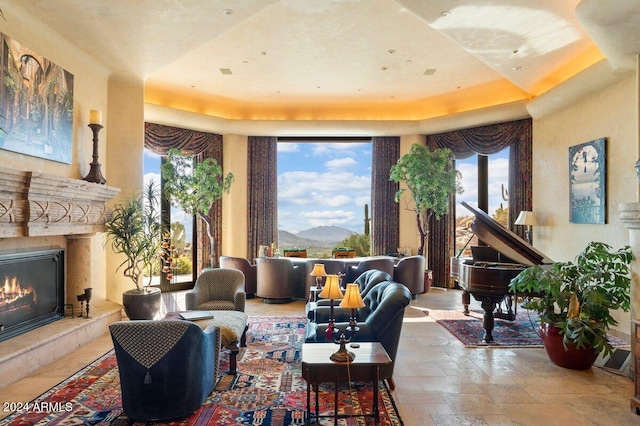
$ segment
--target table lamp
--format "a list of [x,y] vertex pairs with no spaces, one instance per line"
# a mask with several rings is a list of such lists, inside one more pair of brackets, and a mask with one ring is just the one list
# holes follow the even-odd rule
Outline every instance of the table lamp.
[[527,241],[531,246],[532,240],[531,227],[538,225],[533,212],[531,211],[521,211],[514,223],[516,225],[523,225],[527,226],[525,233],[525,237]]
[[349,339],[350,341],[358,330],[359,332],[359,327],[357,327],[356,313],[356,309],[366,307],[361,296],[358,284],[354,283],[347,283],[346,289],[344,297],[339,306],[347,309],[351,309],[351,314],[347,331],[349,331]]
[[329,342],[333,341],[333,334],[339,331],[335,329],[334,308],[334,299],[343,299],[343,294],[340,288],[338,275],[326,275],[325,282],[321,292],[320,291],[319,297],[323,298],[330,299],[330,316],[325,335],[325,341]]
[[340,304],[341,308],[351,309],[351,315],[348,328],[344,331],[349,333],[349,337],[348,341],[342,333],[339,340],[340,348],[330,356],[330,360],[337,362],[349,362],[353,361],[355,357],[354,353],[346,349],[346,343],[351,341],[354,337],[355,333],[359,330],[356,319],[356,309],[361,308],[365,306],[361,296],[358,284],[353,283],[349,283],[346,287],[345,295]]
[[315,263],[312,271],[309,275],[316,278],[316,284],[317,290],[321,290],[322,288],[322,279],[327,276],[327,274],[325,270],[325,265],[320,263]]

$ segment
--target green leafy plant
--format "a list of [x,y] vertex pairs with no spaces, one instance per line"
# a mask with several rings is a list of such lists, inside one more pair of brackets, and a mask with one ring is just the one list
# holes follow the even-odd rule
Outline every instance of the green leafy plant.
[[563,335],[563,345],[574,344],[579,348],[592,346],[598,352],[604,350],[605,355],[611,353],[613,347],[607,340],[607,330],[618,323],[611,315],[611,311],[621,309],[627,312],[630,308],[630,269],[632,254],[629,245],[617,250],[604,243],[592,242],[571,262],[556,262],[549,268],[534,266],[526,269],[513,278],[509,286],[510,292],[534,295],[526,304],[526,308],[534,310],[539,313],[539,321],[557,327]]
[[198,216],[204,221],[210,245],[210,267],[214,267],[216,258],[216,241],[212,232],[212,220],[209,213],[215,201],[219,200],[226,191],[227,194],[234,179],[233,173],[224,174],[221,166],[212,158],[207,158],[200,162],[193,164],[193,158],[182,154],[179,150],[171,149],[168,154],[168,161],[161,166],[161,173],[165,180],[164,187],[165,196],[170,200],[172,204],[181,208],[189,215]]
[[162,238],[162,227],[160,217],[159,201],[160,191],[158,186],[150,181],[145,187],[143,193],[132,197],[114,207],[112,217],[106,224],[106,243],[110,244],[115,254],[124,254],[126,259],[118,266],[117,270],[123,268],[123,274],[132,280],[139,292],[147,289],[151,283],[151,277],[146,285],[142,283],[145,271],[152,271],[154,262],[159,262],[158,253]]
[[343,240],[337,244],[340,247],[349,247],[355,249],[356,253],[356,256],[360,257],[369,256],[371,251],[370,246],[370,239],[369,235],[363,234],[353,234]]
[[424,255],[428,236],[430,232],[429,223],[431,217],[435,215],[437,219],[448,212],[449,204],[449,197],[454,193],[462,193],[461,175],[452,165],[455,158],[451,150],[444,148],[432,150],[423,145],[414,144],[408,153],[402,156],[390,171],[390,180],[405,184],[407,188],[401,188],[395,195],[396,202],[400,202],[403,193],[407,190],[411,193],[413,204],[408,204],[407,209],[415,212],[418,231],[420,236],[420,243],[417,254]]

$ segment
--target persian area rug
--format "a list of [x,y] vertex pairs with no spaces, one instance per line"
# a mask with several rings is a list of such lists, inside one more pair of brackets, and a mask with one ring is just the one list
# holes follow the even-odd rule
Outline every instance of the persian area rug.
[[[484,334],[483,321],[484,312],[480,310],[471,310],[468,316],[460,310],[429,310],[429,314],[435,321],[446,329],[467,347],[472,348],[488,347],[499,348],[532,348],[543,347],[539,332],[538,316],[536,312],[519,308],[514,321],[495,319],[493,333],[494,340],[491,344],[483,341]],[[629,346],[629,342],[613,336],[608,336],[609,341],[616,347]]]
[[430,316],[451,333],[467,347],[507,347],[511,348],[518,347],[542,347],[542,342],[538,332],[537,313],[518,308],[516,319],[512,321],[495,319],[493,333],[494,340],[491,344],[484,342],[483,311],[470,310],[469,316],[458,310],[445,311],[437,310],[430,310]]
[[[0,423],[15,425],[81,424],[86,425],[213,425],[303,425],[306,419],[306,383],[301,376],[301,349],[304,338],[306,319],[301,317],[250,317],[246,348],[242,348],[238,356],[238,376],[224,374],[228,369],[228,351],[222,350],[220,366],[220,375],[214,391],[200,408],[188,417],[167,423],[132,422],[122,413],[119,378],[115,355],[112,350],[74,375],[35,399],[32,403],[59,403],[66,408],[55,412],[13,414]],[[354,383],[349,391],[348,385],[341,386],[339,396],[340,413],[354,413],[371,412],[373,391],[372,384]],[[380,425],[403,425],[390,392],[382,380],[379,385]],[[319,404],[321,414],[333,414],[334,385],[327,384],[320,387]],[[338,424],[346,426],[373,423],[372,418],[354,417],[339,420]],[[322,419],[321,425],[333,425],[333,419]]]

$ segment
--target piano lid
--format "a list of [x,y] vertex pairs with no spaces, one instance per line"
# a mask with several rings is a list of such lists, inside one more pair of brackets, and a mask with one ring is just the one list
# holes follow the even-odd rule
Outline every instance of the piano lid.
[[523,239],[511,231],[505,228],[486,213],[464,202],[460,203],[475,215],[476,219],[472,225],[472,229],[480,240],[502,254],[516,262],[529,266],[553,263],[553,261],[530,245]]

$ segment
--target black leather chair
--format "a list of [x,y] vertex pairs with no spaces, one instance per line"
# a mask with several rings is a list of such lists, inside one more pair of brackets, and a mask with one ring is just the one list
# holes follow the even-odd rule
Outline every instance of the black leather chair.
[[357,266],[348,266],[345,271],[346,275],[343,281],[345,283],[349,283],[354,282],[364,271],[375,269],[385,272],[392,276],[394,272],[394,259],[391,257],[377,257],[373,258],[360,261]]
[[122,407],[125,414],[130,420],[149,421],[162,421],[186,416],[199,408],[214,389],[218,373],[220,348],[220,328],[211,326],[203,330],[195,323],[179,320],[141,320],[115,322],[109,326],[117,360],[122,396]]
[[[351,311],[350,309],[346,310],[347,312],[342,314],[343,309],[337,305],[341,302],[337,300],[332,301],[329,299],[320,299],[316,301],[311,301],[306,304],[306,313],[309,320],[316,322],[316,309],[320,308],[320,317],[329,319],[328,318],[331,303],[334,303],[334,315],[340,314],[340,318],[349,318]],[[354,283],[358,284],[361,295],[364,298],[371,288],[377,284],[384,281],[392,281],[392,277],[388,273],[377,270],[370,270],[361,274],[354,282]]]
[[[356,310],[357,319],[366,318],[363,322],[358,322],[359,330],[353,337],[352,341],[371,342],[376,341],[380,342],[392,360],[391,364],[380,367],[380,379],[386,379],[391,389],[395,388],[392,376],[400,338],[405,308],[411,302],[411,292],[402,284],[390,281],[384,281],[372,287],[363,299],[365,307]],[[328,322],[320,323],[318,318],[316,323],[308,321],[305,338],[305,342],[324,342]],[[348,326],[348,319],[340,318],[336,324],[342,333]]]

